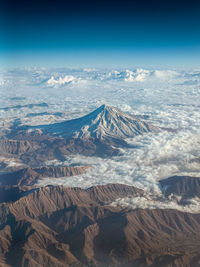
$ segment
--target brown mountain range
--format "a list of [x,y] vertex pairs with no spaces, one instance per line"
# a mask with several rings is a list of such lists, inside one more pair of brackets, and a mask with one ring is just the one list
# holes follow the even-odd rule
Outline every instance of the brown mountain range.
[[75,167],[63,166],[42,166],[44,167],[32,168],[26,168],[18,170],[11,172],[0,174],[0,202],[5,202],[14,201],[20,198],[23,193],[27,190],[29,190],[36,187],[37,185],[38,180],[41,179],[48,177],[68,177],[82,174],[87,171],[87,169],[91,167],[92,166],[79,166]]
[[[193,198],[200,199],[200,178],[175,176],[159,181],[162,193],[153,195],[138,188],[121,184],[111,184],[95,186],[87,189],[73,188],[62,186],[47,186],[38,188],[37,181],[46,177],[65,177],[70,180],[70,176],[84,173],[90,166],[65,167],[57,166],[42,166],[45,161],[55,159],[65,162],[66,156],[72,154],[97,155],[102,157],[120,154],[120,147],[130,147],[124,139],[152,132],[159,132],[158,128],[152,125],[143,118],[128,115],[113,107],[104,105],[83,117],[72,120],[47,125],[29,126],[14,124],[10,129],[6,130],[6,136],[0,138],[0,153],[2,158],[17,160],[12,166],[2,161],[0,179],[0,267],[65,267],[69,266],[110,267],[144,267],[149,266],[156,267],[195,267],[200,266],[200,207],[195,209],[184,212],[173,209],[161,209],[157,207],[178,207],[182,210],[186,202]],[[122,205],[125,199],[141,201],[139,207],[132,202],[132,205]],[[148,209],[143,207],[143,201],[153,203]],[[172,205],[160,205],[167,203]],[[182,202],[178,200],[182,198]]]
[[160,183],[163,190],[163,193],[167,196],[173,194],[181,196],[185,199],[186,198],[192,198],[196,196],[200,198],[200,179],[199,177],[181,176],[174,176],[169,178],[161,180],[158,182]]
[[104,186],[98,186],[83,190],[79,188],[69,188],[62,186],[49,186],[28,191],[19,199],[12,203],[1,203],[0,208],[0,260],[1,266],[29,267],[42,266],[86,266],[109,267],[150,266],[192,266],[197,267],[200,263],[200,214],[187,213],[174,210],[165,210],[155,209],[151,210],[133,209],[112,206],[108,204],[117,198],[145,196],[145,192],[134,187],[118,184],[109,184]]

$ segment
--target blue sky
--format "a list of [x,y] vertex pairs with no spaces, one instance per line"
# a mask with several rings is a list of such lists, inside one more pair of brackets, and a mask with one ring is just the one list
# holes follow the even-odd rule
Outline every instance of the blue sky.
[[98,67],[123,66],[199,66],[200,58],[200,4],[196,1],[149,1],[145,0],[137,1],[131,1],[127,0],[121,1],[116,0],[88,1],[69,1],[59,0],[39,1],[35,0],[23,1],[13,1],[7,0],[2,6],[0,46],[1,65],[14,66],[32,66],[36,65],[47,66],[67,66],[80,67],[91,66]]

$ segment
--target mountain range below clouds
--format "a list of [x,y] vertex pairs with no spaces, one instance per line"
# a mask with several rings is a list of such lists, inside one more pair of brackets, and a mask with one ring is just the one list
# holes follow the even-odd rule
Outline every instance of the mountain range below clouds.
[[100,70],[96,69],[65,69],[29,68],[9,71],[4,71],[0,91],[0,252],[0,266],[15,267],[55,266],[126,267],[133,266],[137,267],[156,266],[176,267],[191,266],[200,266],[199,240],[200,224],[200,166],[199,162],[200,128],[199,106],[197,102],[200,96],[199,83],[199,70],[129,69]]

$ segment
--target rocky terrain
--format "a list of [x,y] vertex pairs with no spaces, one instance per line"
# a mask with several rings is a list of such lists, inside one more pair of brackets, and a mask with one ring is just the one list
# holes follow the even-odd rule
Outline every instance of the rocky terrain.
[[72,167],[64,166],[66,167],[56,166],[42,166],[44,167],[32,168],[27,168],[21,169],[11,172],[4,173],[0,174],[0,202],[7,202],[15,200],[20,198],[26,190],[30,190],[31,189],[37,187],[37,183],[39,179],[43,179],[51,177],[65,177],[67,178],[71,176],[83,174],[86,170],[92,166],[82,166]]
[[168,196],[172,194],[178,195],[184,198],[191,198],[196,196],[200,198],[200,179],[197,177],[179,176],[175,176],[167,179],[161,180],[160,179],[160,183],[163,189],[165,195]]
[[61,186],[48,186],[28,191],[17,200],[9,203],[2,203],[0,207],[0,258],[1,266],[81,266],[192,266],[197,267],[200,263],[200,213],[188,213],[170,209],[143,209],[115,206],[108,204],[119,198],[130,197],[134,198],[144,196],[145,192],[134,187],[120,184],[109,184],[104,186],[97,186],[84,190],[80,188],[69,188]]
[[[65,159],[70,155],[100,156],[106,161],[109,157],[121,154],[120,148],[133,148],[126,139],[150,133],[156,133],[165,129],[156,127],[147,121],[145,117],[128,115],[113,107],[103,105],[96,110],[81,118],[49,124],[33,126],[17,123],[10,126],[0,140],[0,266],[5,267],[64,267],[68,266],[113,267],[127,267],[164,266],[169,267],[200,266],[200,178],[187,176],[174,176],[157,181],[159,192],[145,191],[138,187],[115,183],[111,185],[108,180],[106,185],[97,185],[89,188],[85,188],[47,185],[43,187],[39,186],[38,180],[53,178],[75,179],[88,171],[91,165],[64,166]],[[50,160],[58,160],[63,165],[44,165]],[[80,179],[86,179],[83,175]]]

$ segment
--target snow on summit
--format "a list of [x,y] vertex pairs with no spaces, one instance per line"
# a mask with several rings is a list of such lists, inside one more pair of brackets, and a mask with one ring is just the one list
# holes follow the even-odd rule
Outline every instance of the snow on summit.
[[100,139],[109,138],[121,138],[134,137],[134,136],[153,131],[157,131],[157,128],[149,123],[142,121],[135,117],[127,114],[112,106],[108,106],[104,104],[92,112],[80,118],[58,123],[48,125],[38,126],[36,127],[42,129],[42,131],[56,135],[58,134],[64,137],[83,138],[95,138]]

